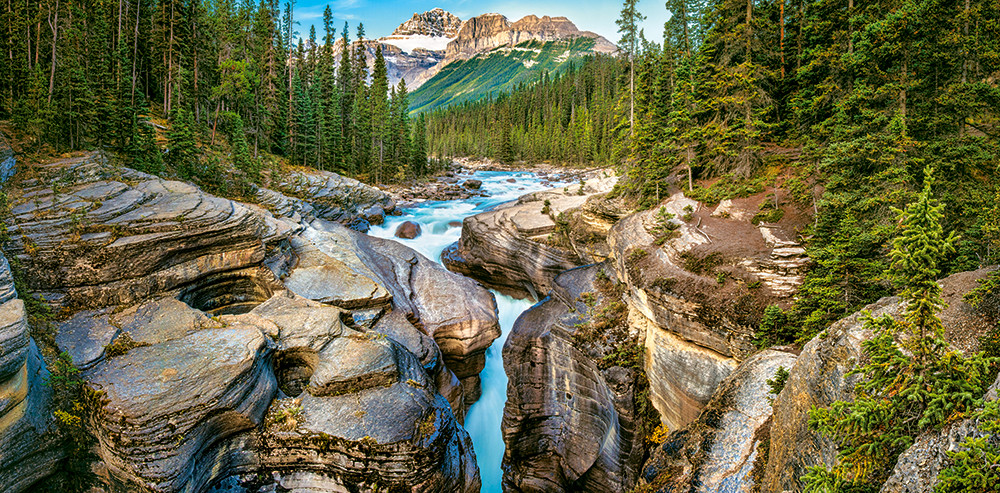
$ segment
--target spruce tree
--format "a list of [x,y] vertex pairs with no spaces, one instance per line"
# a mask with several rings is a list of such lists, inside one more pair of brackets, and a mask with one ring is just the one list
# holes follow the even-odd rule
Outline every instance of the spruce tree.
[[954,251],[955,235],[945,236],[941,224],[943,206],[934,201],[931,191],[932,170],[926,169],[922,192],[905,210],[898,210],[900,229],[890,254],[893,272],[902,289],[900,295],[906,304],[902,322],[887,316],[865,321],[874,336],[861,344],[866,359],[848,374],[862,376],[855,387],[853,401],[836,401],[828,408],[815,408],[810,411],[810,426],[832,438],[838,445],[838,463],[832,468],[814,466],[804,478],[807,492],[876,491],[889,475],[898,455],[911,445],[919,434],[973,410],[978,400],[995,377],[990,370],[992,360],[981,353],[966,357],[955,351],[948,351],[942,323],[937,314],[945,307],[937,281],[941,273],[940,267],[948,254]]
[[167,135],[168,145],[165,161],[173,167],[181,178],[188,179],[197,176],[199,166],[198,159],[199,153],[197,148],[191,112],[184,108],[179,108],[174,111],[170,129]]

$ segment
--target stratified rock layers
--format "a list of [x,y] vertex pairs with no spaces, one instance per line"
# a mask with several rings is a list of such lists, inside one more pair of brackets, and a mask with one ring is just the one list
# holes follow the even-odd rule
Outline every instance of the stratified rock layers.
[[601,267],[591,266],[570,271],[558,277],[550,296],[518,318],[504,348],[504,366],[510,378],[503,422],[504,440],[507,446],[504,457],[504,487],[513,491],[538,492],[567,491],[621,491],[629,489],[639,466],[635,454],[642,455],[641,437],[635,437],[636,418],[633,410],[634,370],[617,367],[601,370],[596,361],[576,347],[575,335],[586,307],[580,300],[581,293],[593,291],[594,276]]
[[[95,473],[108,491],[199,492],[222,482],[264,492],[279,488],[316,488],[329,491],[478,491],[480,480],[470,439],[460,424],[471,389],[477,385],[485,350],[499,333],[493,296],[473,281],[451,273],[398,243],[371,238],[336,224],[363,217],[372,220],[393,208],[383,193],[333,175],[303,176],[280,185],[298,199],[262,190],[277,214],[205,194],[191,185],[168,181],[108,164],[100,154],[88,154],[40,166],[37,177],[22,181],[8,225],[13,240],[7,245],[33,290],[63,312],[54,327],[54,350],[70,354],[88,386],[100,392],[102,402],[91,413],[87,426],[97,439]],[[55,439],[52,402],[43,359],[28,337],[23,305],[15,296],[5,258],[1,260],[0,281],[0,480],[10,492],[28,491],[53,472],[64,454]]]

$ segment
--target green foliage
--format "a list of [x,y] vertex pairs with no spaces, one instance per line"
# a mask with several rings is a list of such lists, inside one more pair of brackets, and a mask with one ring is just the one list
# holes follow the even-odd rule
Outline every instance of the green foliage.
[[938,482],[934,487],[934,493],[1000,492],[1000,440],[1000,401],[993,400],[986,403],[983,408],[975,412],[972,417],[977,421],[978,427],[986,435],[979,437],[969,437],[964,440],[960,449],[945,451],[952,463],[938,474]]
[[722,200],[746,197],[762,192],[764,189],[764,177],[760,176],[749,179],[740,179],[731,174],[723,176],[706,188],[697,186],[692,190],[685,192],[686,196],[703,203],[710,205],[716,204]]
[[790,374],[783,366],[779,366],[773,378],[766,381],[767,386],[768,384],[770,394],[776,396],[783,390]]
[[110,343],[104,346],[105,355],[109,358],[123,355],[134,348],[149,346],[149,342],[138,342],[134,340],[129,332],[123,332]]
[[769,305],[765,310],[758,330],[755,334],[754,344],[759,348],[763,348],[778,344],[783,344],[793,342],[795,337],[788,322],[787,314],[778,305]]
[[810,411],[810,426],[835,440],[838,445],[838,464],[826,471],[814,470],[806,477],[807,491],[845,491],[865,485],[880,485],[887,477],[898,455],[912,444],[916,436],[925,430],[937,428],[973,410],[977,400],[992,382],[988,380],[990,360],[980,353],[967,358],[954,351],[945,352],[942,345],[935,349],[937,357],[922,360],[903,351],[894,339],[900,332],[911,328],[886,316],[866,322],[875,335],[862,344],[866,362],[851,370],[850,375],[862,375],[856,387],[853,402],[836,401],[828,408],[815,408]]
[[759,207],[759,212],[752,217],[751,223],[758,226],[761,222],[770,223],[778,223],[784,216],[784,210],[776,205],[771,200],[765,200]]
[[174,168],[183,179],[190,179],[198,174],[200,152],[197,147],[194,126],[191,113],[187,110],[182,108],[175,111],[172,120],[172,126],[167,136],[168,146],[165,161]]
[[[947,255],[954,253],[954,245],[957,239],[953,232],[946,237],[941,224],[944,206],[932,198],[931,187],[933,181],[931,169],[927,169],[925,173],[924,186],[917,199],[904,210],[893,209],[898,215],[902,231],[894,240],[890,254],[891,264],[889,272],[903,289],[900,295],[907,303],[906,320],[922,336],[932,332],[940,338],[944,336],[944,329],[936,315],[943,307],[944,303],[941,297],[941,289],[937,282],[942,273],[941,265]],[[917,347],[918,355],[930,351],[926,347]]]
[[838,463],[830,469],[820,466],[813,468],[803,479],[807,484],[806,491],[848,491],[876,487],[885,481],[898,455],[912,444],[916,436],[927,429],[935,429],[974,410],[978,400],[992,382],[994,360],[980,353],[967,357],[947,349],[943,325],[937,315],[944,305],[936,279],[940,274],[939,265],[952,248],[954,236],[944,236],[940,223],[942,208],[931,197],[931,172],[925,174],[925,188],[905,211],[899,211],[901,231],[894,241],[891,256],[906,307],[903,321],[897,321],[888,316],[866,320],[866,327],[875,335],[861,344],[865,359],[848,374],[861,376],[854,389],[854,401],[837,401],[827,408],[810,409],[810,426],[833,439],[838,445]]
[[[489,157],[507,162],[517,159],[530,162],[549,161],[574,165],[611,164],[613,105],[619,90],[616,81],[622,69],[617,60],[606,55],[587,55],[564,63],[561,70],[532,72],[530,77],[510,87],[511,92],[502,92],[495,96],[487,95],[475,102],[462,102],[427,114],[428,150],[439,157],[456,155]],[[413,94],[411,107],[420,112],[422,93],[432,90],[429,81]],[[477,57],[465,62],[455,62],[442,70],[442,74],[452,69],[463,70],[462,63],[487,63]],[[469,88],[461,85],[447,87],[447,92],[457,94]],[[508,56],[529,56],[529,52],[515,51]],[[565,50],[556,48],[557,56]],[[523,70],[523,65],[517,65],[516,70]],[[541,47],[543,54],[550,48]],[[438,90],[445,91],[445,85]]]
[[653,236],[655,245],[661,245],[671,238],[676,236],[680,225],[671,221],[676,215],[667,212],[665,207],[660,207],[653,218],[654,224],[650,232]]

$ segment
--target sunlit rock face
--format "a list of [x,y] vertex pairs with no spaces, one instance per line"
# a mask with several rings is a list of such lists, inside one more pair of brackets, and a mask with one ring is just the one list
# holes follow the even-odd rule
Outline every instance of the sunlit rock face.
[[[483,352],[499,334],[494,298],[487,290],[394,242],[366,236],[338,224],[363,215],[383,215],[394,207],[387,196],[324,173],[285,184],[297,197],[263,191],[274,211],[212,196],[191,185],[161,179],[109,164],[98,152],[48,163],[20,184],[7,225],[17,238],[8,245],[32,288],[59,311],[46,351],[68,353],[97,398],[88,405],[87,427],[96,439],[91,467],[105,491],[198,492],[215,485],[267,492],[279,488],[325,488],[335,491],[478,491],[480,480],[470,439],[459,423],[467,403],[463,385],[477,388]],[[24,305],[15,295],[6,259],[0,259],[0,474],[7,491],[31,491],[57,470],[64,453],[54,432],[53,402],[43,358],[28,336]],[[335,203],[334,192],[359,201],[365,208]]]
[[616,273],[627,286],[627,302],[633,310],[632,323],[644,329],[647,354],[645,365],[650,385],[650,399],[660,414],[663,425],[677,431],[692,422],[709,402],[721,382],[745,359],[756,350],[752,343],[763,312],[769,304],[788,305],[811,262],[796,241],[796,232],[801,220],[794,215],[776,224],[755,224],[751,221],[759,206],[748,201],[724,202],[710,209],[678,192],[650,210],[625,217],[613,226],[607,238]]
[[771,424],[773,394],[767,381],[773,379],[779,368],[789,369],[795,364],[796,355],[784,351],[766,350],[756,354],[745,361],[721,382],[703,411],[687,426],[670,434],[662,445],[655,449],[643,469],[642,484],[656,490],[667,487],[700,491],[752,492],[757,478],[753,474],[761,457],[761,447],[766,447]]
[[[835,443],[808,427],[809,411],[812,407],[825,407],[838,400],[851,400],[858,375],[847,376],[862,356],[861,342],[873,336],[863,323],[869,315],[873,317],[888,315],[898,318],[902,316],[905,306],[898,297],[888,297],[868,306],[862,311],[841,320],[831,326],[824,335],[818,336],[806,344],[792,369],[785,387],[775,400],[769,457],[762,483],[762,491],[801,491],[803,487],[802,477],[810,466],[834,464],[836,454]],[[985,278],[988,270],[955,274],[939,281],[947,307],[940,315],[947,331],[946,338],[954,348],[964,351],[977,350],[969,345],[969,341],[975,341],[993,326],[989,319],[964,302],[961,297],[977,285],[975,280]],[[914,458],[920,452],[912,448],[903,456]],[[926,437],[927,441],[942,440],[933,433]],[[913,466],[903,462],[900,471]],[[889,490],[888,491],[918,491],[918,490]]]

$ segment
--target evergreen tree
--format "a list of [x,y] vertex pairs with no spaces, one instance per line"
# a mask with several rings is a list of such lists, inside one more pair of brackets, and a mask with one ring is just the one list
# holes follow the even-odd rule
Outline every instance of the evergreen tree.
[[167,135],[168,145],[165,161],[175,168],[182,178],[189,179],[197,175],[199,165],[198,161],[199,153],[196,142],[191,112],[184,108],[180,108],[174,111],[172,119],[172,125]]
[[386,66],[380,43],[376,48],[375,59],[369,95],[371,104],[370,117],[371,127],[372,169],[375,183],[379,184],[384,176],[391,176],[394,172],[386,166],[392,151],[389,148],[391,136],[391,123],[389,101],[389,91]]
[[635,58],[641,45],[638,24],[644,20],[645,16],[638,11],[637,6],[638,0],[624,0],[620,16],[616,23],[622,36],[619,41],[618,46],[629,66],[628,78],[629,82],[629,131],[630,137],[634,131],[635,109]]
[[944,236],[941,224],[943,206],[936,203],[931,194],[932,174],[929,168],[925,173],[924,186],[917,199],[903,211],[898,209],[901,231],[894,241],[890,255],[902,289],[900,295],[906,303],[904,320],[900,322],[886,316],[866,322],[876,336],[862,343],[866,360],[848,374],[861,374],[852,402],[836,401],[828,408],[810,410],[810,425],[834,439],[839,444],[838,463],[831,470],[821,466],[813,467],[805,478],[807,492],[876,491],[889,475],[898,455],[911,445],[920,432],[940,426],[954,417],[973,410],[976,402],[995,378],[989,370],[992,360],[979,353],[968,358],[948,349],[944,337],[944,328],[938,314],[944,307],[937,279],[941,275],[940,266],[948,253],[953,252],[954,235]]

